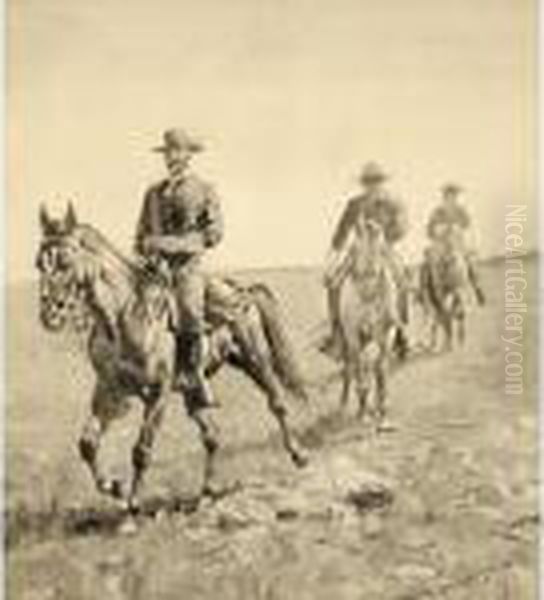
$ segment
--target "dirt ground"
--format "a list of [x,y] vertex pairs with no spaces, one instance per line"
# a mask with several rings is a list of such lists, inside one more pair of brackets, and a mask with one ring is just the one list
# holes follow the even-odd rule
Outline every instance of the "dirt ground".
[[[448,354],[417,352],[391,375],[389,408],[396,430],[378,435],[354,420],[355,405],[343,417],[335,413],[340,388],[335,366],[311,347],[325,312],[318,271],[297,269],[255,274],[271,285],[281,299],[310,380],[314,382],[311,406],[291,405],[296,426],[312,453],[309,467],[297,472],[282,450],[263,397],[238,374],[224,371],[214,385],[223,406],[218,412],[223,444],[219,468],[226,478],[243,482],[241,490],[218,503],[189,510],[201,478],[202,456],[194,429],[185,416],[179,398],[173,398],[145,491],[146,508],[135,533],[124,536],[119,530],[117,509],[97,495],[77,455],[76,440],[87,411],[92,375],[77,340],[52,337],[37,327],[35,296],[30,288],[10,290],[7,432],[7,597],[14,600],[166,599],[279,600],[405,600],[412,599],[529,600],[537,597],[536,578],[538,519],[537,493],[536,286],[527,296],[524,396],[508,396],[504,394],[503,267],[500,262],[483,269],[488,305],[471,310],[467,345]],[[102,455],[111,469],[125,470],[139,415],[139,409],[112,432]],[[527,266],[534,282],[536,269],[533,261]],[[421,337],[416,315],[414,338]]]

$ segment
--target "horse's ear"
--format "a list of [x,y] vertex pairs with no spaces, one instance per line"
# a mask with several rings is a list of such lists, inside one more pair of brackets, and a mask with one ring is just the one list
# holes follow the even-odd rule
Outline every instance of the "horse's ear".
[[77,219],[74,207],[71,200],[70,202],[69,200],[65,217],[65,226],[68,232],[77,226]]
[[51,230],[51,220],[49,216],[47,208],[44,202],[40,206],[39,216],[41,228],[43,233],[46,234]]

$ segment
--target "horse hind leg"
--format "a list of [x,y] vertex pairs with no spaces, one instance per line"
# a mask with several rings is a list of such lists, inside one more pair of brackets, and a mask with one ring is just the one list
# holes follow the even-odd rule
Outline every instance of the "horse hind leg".
[[296,440],[294,435],[288,422],[288,411],[283,399],[283,394],[280,386],[269,364],[261,364],[259,368],[250,369],[253,379],[264,391],[266,395],[268,407],[270,411],[274,416],[279,426],[283,446],[297,467],[304,467],[308,462],[308,456]]
[[247,374],[266,395],[268,407],[278,422],[283,446],[297,467],[304,467],[308,462],[308,456],[296,440],[288,423],[288,411],[283,399],[283,390],[274,373],[270,357],[266,349],[266,343],[257,332],[246,330],[240,340],[241,352],[237,358],[230,362],[235,366]]
[[308,462],[308,457],[295,439],[291,431],[287,421],[287,409],[280,396],[270,390],[267,395],[269,409],[275,417],[279,425],[282,438],[283,446],[290,456],[294,464],[298,467],[304,467]]
[[339,402],[339,410],[344,411],[347,409],[350,397],[351,390],[356,379],[357,361],[352,358],[358,356],[359,352],[358,347],[352,347],[352,340],[348,340],[344,333],[344,338],[342,358],[342,387]]
[[189,411],[190,418],[194,421],[197,426],[200,438],[205,451],[205,458],[203,480],[201,490],[201,496],[207,496],[213,498],[218,498],[225,492],[221,490],[215,485],[215,460],[217,452],[219,449],[219,429],[212,416],[210,408],[202,408],[200,407]]

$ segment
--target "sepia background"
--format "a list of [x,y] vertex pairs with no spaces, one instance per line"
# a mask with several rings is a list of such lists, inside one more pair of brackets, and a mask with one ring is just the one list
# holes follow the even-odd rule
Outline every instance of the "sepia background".
[[[37,206],[43,201],[59,211],[68,197],[74,198],[81,218],[95,224],[124,248],[128,249],[145,187],[162,175],[160,159],[149,151],[166,127],[183,126],[204,138],[209,150],[195,161],[195,168],[214,182],[224,202],[228,233],[214,260],[216,265],[239,267],[322,263],[332,228],[348,195],[357,189],[357,177],[365,160],[379,160],[391,175],[390,189],[408,204],[412,231],[403,244],[406,257],[420,256],[424,221],[444,180],[455,179],[467,187],[466,200],[479,228],[479,246],[483,256],[502,252],[504,233],[504,204],[534,202],[535,3],[530,0],[265,0],[133,1],[15,0],[8,5],[9,77],[9,276],[14,279],[31,277],[37,240]],[[534,245],[535,235],[526,232],[526,245]]]
[[[536,253],[523,258],[522,340],[510,343],[505,316],[506,265],[504,255],[506,204],[528,204],[522,244],[528,250],[536,245],[536,99],[536,0],[92,0],[8,0],[8,257],[5,432],[5,530],[6,597],[15,600],[38,598],[190,599],[221,600],[295,600],[437,598],[444,600],[536,600],[539,522],[537,352],[539,297]],[[95,375],[87,357],[85,335],[53,335],[40,326],[34,258],[40,239],[37,210],[42,201],[58,212],[72,199],[82,220],[92,223],[128,252],[145,188],[163,174],[159,156],[149,151],[171,126],[185,127],[204,139],[208,149],[195,159],[195,169],[215,184],[224,204],[227,236],[211,258],[211,266],[234,269],[240,283],[264,282],[275,294],[308,383],[311,401],[303,405],[286,399],[293,427],[310,453],[311,464],[301,472],[290,465],[261,392],[240,374],[226,368],[211,382],[221,407],[216,413],[221,432],[218,473],[222,479],[243,482],[240,492],[191,513],[189,507],[200,487],[203,459],[198,438],[179,396],[172,396],[155,451],[134,536],[121,535],[122,516],[110,500],[99,496],[79,457],[77,441],[89,410]],[[321,271],[333,226],[368,159],[378,160],[391,175],[389,189],[406,203],[412,227],[400,250],[407,259],[418,260],[424,243],[424,224],[445,180],[456,180],[466,187],[465,201],[477,224],[480,254],[492,258],[480,264],[486,307],[467,302],[467,340],[451,352],[429,349],[428,314],[413,302],[409,329],[411,351],[405,363],[392,365],[387,404],[394,431],[379,436],[355,418],[355,398],[339,413],[340,368],[316,349],[328,320]],[[135,409],[108,434],[100,455],[106,472],[126,478],[142,414]],[[523,395],[506,393],[506,357],[514,343],[523,346]],[[392,504],[363,506],[364,485],[388,491]]]

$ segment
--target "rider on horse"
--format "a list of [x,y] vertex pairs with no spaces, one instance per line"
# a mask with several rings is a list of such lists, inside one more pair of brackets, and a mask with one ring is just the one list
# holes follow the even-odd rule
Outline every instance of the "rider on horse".
[[466,262],[468,278],[474,290],[479,305],[485,304],[485,296],[481,288],[476,268],[471,255],[466,247],[465,235],[471,226],[471,219],[466,209],[458,200],[459,195],[462,191],[461,187],[454,183],[448,183],[442,187],[443,199],[441,204],[434,209],[430,216],[427,226],[427,234],[431,242],[431,247],[427,253],[423,268],[422,277],[426,277],[426,271],[430,266],[429,261],[445,252],[452,251],[460,251]]
[[[328,296],[328,304],[331,327],[331,332],[320,348],[324,351],[334,354],[341,341],[339,318],[339,306],[340,290],[346,274],[346,257],[345,246],[361,216],[379,224],[382,228],[386,244],[386,258],[399,292],[405,290],[404,271],[399,258],[392,247],[405,235],[407,228],[407,218],[403,205],[389,194],[382,186],[388,177],[378,165],[370,161],[364,168],[360,178],[363,189],[363,193],[354,197],[349,200],[337,226],[332,239],[332,266],[326,274],[325,280]],[[407,344],[404,328],[408,319],[405,293],[399,293],[399,302],[396,319],[401,338],[398,342],[406,348]]]
[[153,150],[163,154],[168,173],[168,177],[151,186],[146,193],[136,232],[136,252],[147,259],[158,259],[166,262],[172,275],[179,316],[177,327],[178,348],[183,349],[188,379],[186,383],[194,393],[199,404],[203,407],[214,405],[212,392],[204,372],[205,342],[205,282],[201,267],[202,257],[206,251],[219,243],[223,235],[223,220],[219,201],[212,187],[194,174],[187,171],[190,161],[194,154],[203,150],[202,144],[180,129],[170,129],[163,134],[164,144]]

